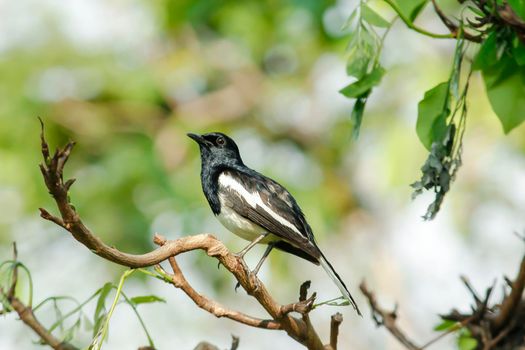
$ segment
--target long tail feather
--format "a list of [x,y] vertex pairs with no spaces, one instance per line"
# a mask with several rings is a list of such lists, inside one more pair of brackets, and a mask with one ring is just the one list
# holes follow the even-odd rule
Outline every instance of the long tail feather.
[[329,261],[326,258],[322,252],[319,253],[321,254],[320,261],[321,265],[328,274],[333,281],[337,286],[343,295],[354,308],[360,317],[362,315],[356,303],[348,290],[348,289]]

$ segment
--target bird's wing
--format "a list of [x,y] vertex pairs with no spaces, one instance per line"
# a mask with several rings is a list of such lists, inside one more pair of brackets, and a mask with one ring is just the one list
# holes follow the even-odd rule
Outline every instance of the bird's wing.
[[292,196],[285,188],[276,182],[252,170],[226,169],[219,176],[218,181],[220,189],[219,191],[223,204],[230,207],[241,216],[248,219],[297,248],[302,250],[317,260],[321,256],[315,244],[312,232],[301,210]]

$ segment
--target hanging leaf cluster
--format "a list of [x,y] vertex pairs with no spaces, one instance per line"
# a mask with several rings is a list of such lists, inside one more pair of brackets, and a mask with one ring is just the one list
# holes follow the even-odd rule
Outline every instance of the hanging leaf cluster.
[[[421,178],[412,184],[415,196],[426,190],[433,191],[434,199],[423,218],[432,219],[437,214],[461,163],[462,140],[468,111],[467,96],[469,81],[473,71],[479,71],[482,75],[489,101],[505,132],[509,132],[525,121],[525,0],[482,0],[458,1],[461,5],[461,10],[454,20],[445,15],[439,6],[437,0],[381,0],[393,10],[394,17],[389,21],[372,9],[367,0],[362,0],[350,17],[349,24],[352,29],[348,50],[347,74],[357,80],[340,90],[345,97],[354,98],[355,102],[351,117],[354,122],[354,136],[358,135],[367,100],[375,86],[379,84],[386,70],[378,63],[384,41],[390,27],[397,18],[401,19],[409,29],[433,38],[456,40],[456,51],[451,63],[451,73],[448,79],[426,91],[418,106],[418,117],[416,125],[416,132],[422,144],[429,152],[427,159],[421,169]],[[421,11],[431,1],[436,13],[451,33],[436,34],[417,26],[414,22]],[[465,56],[470,43],[479,44],[477,53],[473,58]]]

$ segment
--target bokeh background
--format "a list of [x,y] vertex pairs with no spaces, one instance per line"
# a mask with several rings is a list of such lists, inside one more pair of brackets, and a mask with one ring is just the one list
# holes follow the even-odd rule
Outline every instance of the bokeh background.
[[[71,192],[72,200],[86,223],[106,242],[126,251],[139,253],[152,249],[152,235],[157,231],[171,238],[202,232],[213,232],[235,252],[246,244],[229,233],[214,219],[200,190],[198,147],[184,135],[188,132],[224,131],[238,141],[245,163],[286,185],[301,204],[321,246],[346,281],[365,314],[361,319],[349,308],[322,307],[311,315],[323,338],[328,339],[329,316],[339,310],[344,316],[340,343],[342,349],[402,349],[390,335],[374,326],[365,300],[357,289],[364,278],[386,308],[399,302],[399,324],[420,344],[430,339],[441,314],[455,307],[466,310],[472,300],[458,277],[464,274],[480,292],[504,275],[514,275],[524,245],[512,234],[525,229],[525,129],[522,125],[506,137],[488,103],[479,75],[473,77],[463,155],[464,163],[438,217],[430,223],[421,219],[432,196],[411,199],[410,183],[416,180],[427,153],[415,134],[417,104],[425,91],[448,77],[455,42],[424,38],[397,22],[386,41],[381,60],[388,72],[368,103],[359,140],[352,140],[350,114],[352,103],[337,92],[350,81],[345,75],[345,50],[349,33],[340,29],[358,1],[323,1],[47,0],[0,0],[0,258],[9,259],[11,241],[17,241],[20,259],[32,270],[35,302],[53,295],[67,295],[83,300],[108,281],[116,282],[124,269],[94,256],[64,231],[39,218],[37,207],[55,208],[44,187],[37,165],[40,161],[38,115],[43,119],[51,146],[61,145],[69,139],[78,142],[65,173],[78,179]],[[139,307],[159,349],[192,349],[201,339],[229,349],[231,333],[240,337],[240,349],[300,349],[283,333],[254,329],[212,316],[197,308],[179,291],[156,280],[134,277],[123,288],[128,295],[157,294],[168,302]],[[280,303],[296,300],[300,283],[310,278],[321,302],[339,294],[321,268],[278,252],[273,254],[259,275]],[[264,311],[241,291],[234,293],[234,278],[198,251],[179,258],[187,277],[198,290],[238,310],[264,317]],[[148,343],[129,307],[120,304],[112,321],[107,349],[132,349]],[[0,349],[38,349],[37,337],[11,314],[0,319]],[[429,7],[417,21],[425,29],[446,32]],[[75,338],[78,346],[90,344],[90,332],[83,327]],[[264,248],[259,247],[248,255],[248,264],[255,264]],[[54,316],[51,306],[38,315],[49,325]],[[453,335],[434,348],[454,348]],[[445,11],[455,11],[453,0],[444,3]],[[87,318],[92,316],[94,304],[86,307]],[[376,8],[388,17],[389,11],[380,5]]]

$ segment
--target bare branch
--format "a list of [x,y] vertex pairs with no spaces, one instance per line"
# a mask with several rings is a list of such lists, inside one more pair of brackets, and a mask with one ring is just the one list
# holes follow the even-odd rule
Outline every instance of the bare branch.
[[330,346],[331,350],[337,350],[337,344],[339,332],[339,327],[343,320],[342,314],[338,313],[337,313],[333,315],[332,315],[331,319],[330,336]]
[[0,287],[0,294],[4,297],[10,308],[16,312],[21,320],[30,328],[39,335],[43,342],[56,350],[77,350],[77,348],[66,342],[63,342],[58,339],[41,324],[35,316],[31,307],[26,305],[19,299],[15,296],[16,287],[18,280],[18,265],[16,265],[17,256],[18,252],[17,253],[16,243],[13,243],[13,252],[15,264],[12,275],[11,285],[6,293],[2,287]]
[[421,350],[421,348],[413,343],[398,327],[396,323],[396,310],[389,312],[381,308],[378,304],[375,296],[372,291],[369,290],[364,281],[360,285],[360,289],[365,296],[368,300],[372,311],[372,316],[374,320],[378,326],[383,326],[388,329],[389,332],[409,350]]
[[[311,310],[315,296],[315,292],[310,298],[306,299],[306,291],[309,287],[304,284],[301,289],[301,297],[304,289],[304,300],[284,306],[276,302],[262,283],[255,275],[251,274],[243,259],[228,251],[223,243],[210,234],[201,234],[181,238],[174,240],[167,240],[159,235],[155,235],[154,241],[159,247],[151,252],[139,255],[129,254],[107,245],[84,225],[72,204],[69,201],[68,192],[74,180],[63,181],[63,169],[75,144],[71,141],[62,149],[58,149],[50,159],[49,154],[49,148],[45,140],[42,129],[41,139],[44,162],[40,166],[46,186],[56,203],[61,217],[54,216],[42,208],[40,216],[53,222],[69,231],[75,239],[99,256],[114,263],[133,268],[152,266],[156,265],[163,261],[168,260],[175,274],[170,275],[172,283],[175,287],[182,289],[198,306],[218,317],[226,317],[241,323],[256,327],[271,329],[282,329],[291,337],[309,349],[320,350],[325,348],[309,319],[308,314]],[[258,319],[230,309],[198,293],[190,286],[176,262],[175,256],[193,250],[204,250],[208,256],[215,258],[232,274],[247,293],[256,299],[272,318],[268,320]],[[301,319],[288,315],[292,311],[299,311],[302,315]]]
[[[173,272],[170,276],[175,287],[180,289],[193,300],[196,305],[202,309],[218,317],[225,317],[238,322],[254,327],[269,329],[281,329],[280,323],[273,320],[265,320],[249,316],[243,313],[229,309],[216,301],[210,299],[203,295],[198,293],[188,282],[173,256],[168,259]],[[159,235],[155,235],[155,242],[161,246],[167,242],[167,240]]]
[[[18,298],[14,297],[10,299],[10,304],[17,313],[20,319],[36,333],[39,335],[43,342],[51,347],[56,350],[76,350],[77,348],[68,343],[63,342],[58,339],[51,334],[37,319],[34,314],[31,308],[26,307]],[[4,293],[3,292],[0,287],[0,293]]]
[[240,340],[239,337],[232,335],[232,343],[230,349],[231,350],[236,350],[238,349]]
[[512,288],[511,292],[503,301],[500,307],[500,310],[496,317],[491,321],[491,325],[493,330],[498,331],[502,329],[507,325],[514,315],[518,309],[517,305],[518,306],[522,298],[525,287],[525,255],[521,262],[519,271],[517,276],[515,280],[512,284]]

